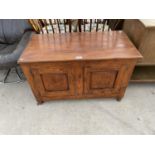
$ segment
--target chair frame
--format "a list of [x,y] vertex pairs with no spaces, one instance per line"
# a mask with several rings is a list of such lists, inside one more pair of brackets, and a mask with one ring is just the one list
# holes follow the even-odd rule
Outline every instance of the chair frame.
[[[25,81],[24,77],[23,79],[19,72],[17,68],[18,67],[14,67],[12,68],[7,69],[6,73],[3,79],[3,80],[0,81],[0,84],[15,83],[25,82],[23,81]],[[11,69],[15,69],[16,74],[19,80],[15,81],[8,81],[10,82],[7,81],[8,77],[9,76],[11,71],[13,70]]]
[[[33,28],[37,33],[44,34],[43,28],[45,28],[45,31],[47,34],[50,33],[47,27],[50,26],[53,34],[57,32],[54,31],[54,25],[57,25],[58,29],[58,33],[62,33],[60,27],[60,23],[63,24],[64,28],[66,34],[66,28],[67,24],[69,26],[69,30],[68,32],[71,33],[73,31],[72,26],[73,21],[72,19],[33,19],[29,19],[29,21]],[[102,31],[106,30],[105,29],[105,26],[107,23],[108,27],[108,31],[112,30],[116,30],[120,22],[122,22],[123,19],[89,19],[90,20],[89,25],[89,32],[92,32],[92,25],[95,24],[96,24],[96,30],[95,30],[97,33],[99,26],[98,28],[99,24],[102,24]],[[74,19],[77,20],[76,31],[80,32],[85,32],[86,30],[86,24],[88,24],[88,19],[78,19]],[[61,20],[64,22],[62,23],[61,23]],[[82,31],[82,26],[84,27]]]

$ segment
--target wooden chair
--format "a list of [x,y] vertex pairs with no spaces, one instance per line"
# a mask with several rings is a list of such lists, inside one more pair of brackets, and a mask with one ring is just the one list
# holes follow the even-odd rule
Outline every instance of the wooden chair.
[[78,32],[82,32],[105,31],[113,30],[117,29],[117,27],[122,20],[120,19],[29,19],[29,21],[36,32],[40,34],[49,33],[65,33]]

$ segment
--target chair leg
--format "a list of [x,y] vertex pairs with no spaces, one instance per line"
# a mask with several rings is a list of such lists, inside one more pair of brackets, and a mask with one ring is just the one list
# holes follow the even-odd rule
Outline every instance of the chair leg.
[[6,81],[8,77],[10,72],[11,72],[11,68],[10,70],[9,68],[2,82],[4,83],[8,83]]
[[11,82],[9,83],[15,83],[24,82],[26,80],[22,78],[21,75],[18,70],[16,66],[15,68],[15,70],[17,77],[18,75],[19,80]]
[[15,69],[17,75],[20,80],[23,80],[19,72],[18,71],[17,66]]
[[3,80],[1,81],[0,82],[1,83],[5,83],[3,84],[8,83],[15,83],[24,82],[26,80],[22,78],[17,68],[15,66],[15,70],[16,74],[17,75],[19,80],[15,81],[6,82],[8,81],[6,81],[12,69],[13,68],[8,69],[8,70]]

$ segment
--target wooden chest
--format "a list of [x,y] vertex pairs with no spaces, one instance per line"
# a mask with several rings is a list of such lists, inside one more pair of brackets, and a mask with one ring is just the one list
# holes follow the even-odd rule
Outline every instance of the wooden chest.
[[56,99],[69,99],[82,98],[111,97],[116,98],[119,100],[122,98],[128,85],[129,80],[136,63],[138,59],[143,58],[137,50],[129,40],[127,36],[121,31],[115,31],[111,32],[77,33],[55,34],[34,34],[31,39],[27,47],[24,52],[20,57],[19,62],[36,98],[39,104],[45,101]]

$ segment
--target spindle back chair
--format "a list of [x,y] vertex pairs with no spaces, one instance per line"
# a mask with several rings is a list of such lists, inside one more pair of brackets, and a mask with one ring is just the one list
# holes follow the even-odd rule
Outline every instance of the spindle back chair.
[[65,33],[70,32],[68,33],[75,32],[92,32],[96,31],[96,32],[100,31],[104,31],[115,30],[120,22],[123,20],[119,19],[29,19],[29,21],[33,27],[36,32],[39,33],[43,34],[46,33]]

